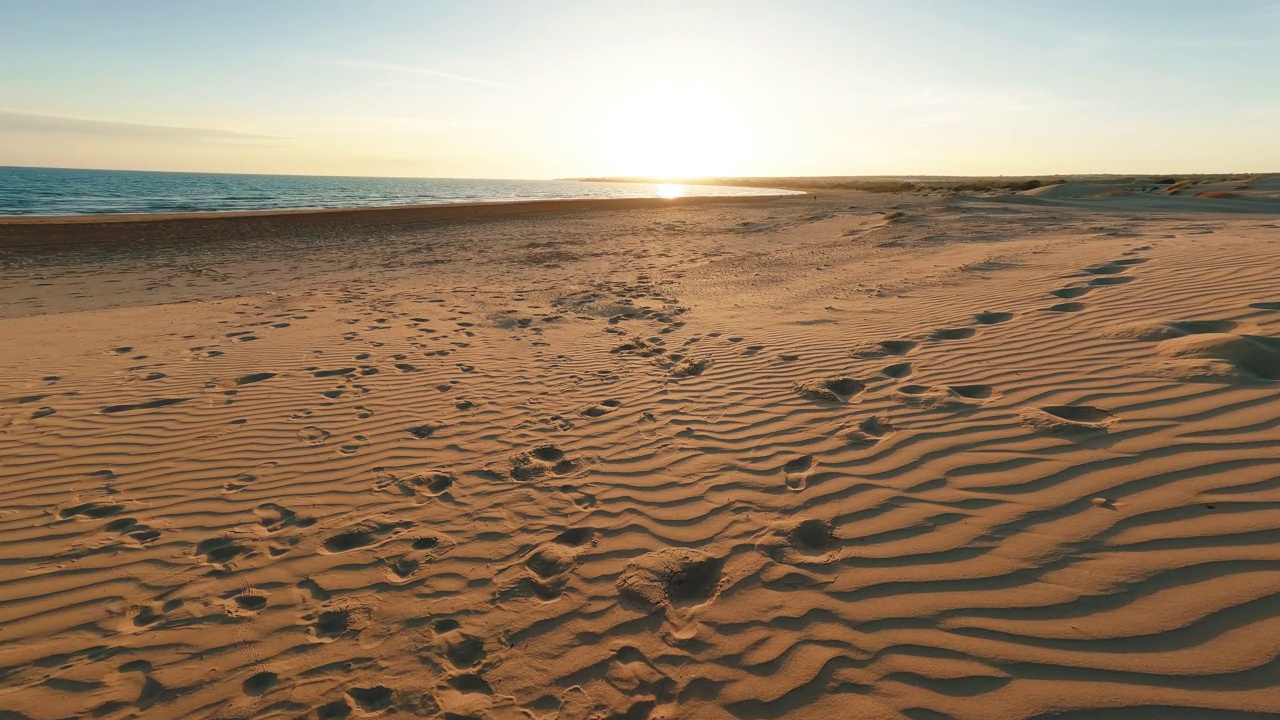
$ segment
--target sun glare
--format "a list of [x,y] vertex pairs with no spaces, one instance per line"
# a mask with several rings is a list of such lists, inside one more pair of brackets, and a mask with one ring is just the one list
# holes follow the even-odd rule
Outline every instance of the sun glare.
[[701,89],[674,87],[661,87],[632,95],[614,107],[600,126],[601,155],[612,169],[609,174],[654,177],[684,177],[729,175],[742,170],[741,163],[748,147],[748,138],[741,122],[728,103]]
[[659,197],[669,199],[680,197],[684,195],[684,189],[682,185],[666,183],[656,185],[656,191]]

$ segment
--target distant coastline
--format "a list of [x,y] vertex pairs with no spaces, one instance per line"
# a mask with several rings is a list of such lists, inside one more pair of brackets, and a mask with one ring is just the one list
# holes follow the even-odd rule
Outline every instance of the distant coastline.
[[718,197],[784,195],[794,191],[763,187],[733,187],[698,185],[591,183],[550,180],[531,180],[310,176],[96,170],[58,168],[0,167],[0,217],[105,215],[343,209],[564,200],[592,200],[702,196]]
[[597,183],[677,184],[688,186],[699,186],[775,188],[806,192],[821,190],[853,190],[890,193],[931,192],[977,192],[1000,191],[1020,192],[1044,186],[1074,182],[1127,185],[1137,182],[1168,185],[1180,182],[1200,185],[1217,182],[1234,182],[1247,183],[1276,173],[1137,173],[1133,174],[1060,174],[989,176],[911,175],[896,176],[884,175],[850,176],[708,177],[615,176],[570,178],[564,180]]

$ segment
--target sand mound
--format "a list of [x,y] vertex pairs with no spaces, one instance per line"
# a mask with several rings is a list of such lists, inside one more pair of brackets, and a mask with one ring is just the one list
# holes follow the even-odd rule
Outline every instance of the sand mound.
[[965,410],[974,408],[983,401],[992,397],[995,391],[991,386],[980,384],[937,387],[920,384],[909,384],[896,388],[900,401],[909,406],[939,410]]
[[1263,336],[1241,335],[1214,332],[1170,339],[1161,342],[1158,352],[1163,357],[1179,361],[1168,367],[1180,375],[1188,378],[1257,381],[1280,381],[1280,340]]
[[1067,182],[1056,184],[1046,185],[1017,193],[1023,196],[1046,199],[1078,199],[1082,198],[1104,196],[1109,193],[1124,189],[1114,184],[1079,182]]
[[1146,342],[1157,342],[1199,334],[1228,333],[1239,328],[1241,323],[1227,320],[1198,320],[1155,323],[1127,323],[1113,326],[1102,331],[1102,336]]

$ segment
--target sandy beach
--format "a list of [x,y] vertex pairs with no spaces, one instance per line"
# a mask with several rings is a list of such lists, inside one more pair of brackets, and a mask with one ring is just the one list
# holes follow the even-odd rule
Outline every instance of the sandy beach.
[[390,717],[592,719],[684,718],[1230,720],[1280,715],[1280,177],[1171,193],[1157,188],[1073,183],[981,196],[819,190],[815,196],[672,201],[640,200],[158,218],[0,221],[0,719]]

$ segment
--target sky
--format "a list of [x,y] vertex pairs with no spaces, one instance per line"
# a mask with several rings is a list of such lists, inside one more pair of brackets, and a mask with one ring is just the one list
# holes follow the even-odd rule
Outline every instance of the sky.
[[503,178],[615,176],[992,175],[1280,171],[1280,0],[1075,0],[1071,2],[912,0],[511,0],[349,0],[223,0],[199,3],[150,0],[0,0],[0,165],[299,174]]

